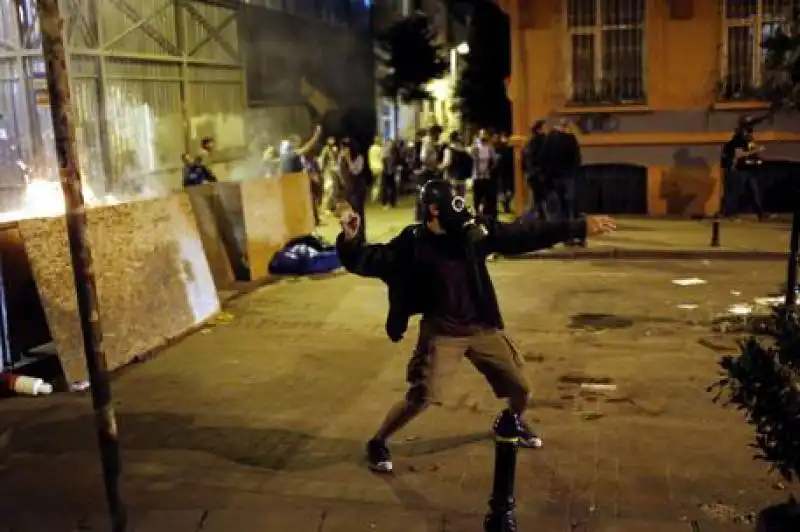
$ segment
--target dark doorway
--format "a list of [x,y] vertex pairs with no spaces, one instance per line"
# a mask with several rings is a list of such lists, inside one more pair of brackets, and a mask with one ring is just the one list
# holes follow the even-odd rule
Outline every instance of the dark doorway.
[[647,206],[647,169],[641,166],[626,164],[596,164],[584,166],[583,175],[579,183],[577,198],[579,211],[586,213],[625,214],[645,215],[648,211]]

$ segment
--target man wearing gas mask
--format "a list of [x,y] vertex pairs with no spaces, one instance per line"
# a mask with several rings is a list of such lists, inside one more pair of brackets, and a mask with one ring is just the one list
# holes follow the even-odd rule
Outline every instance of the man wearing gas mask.
[[407,369],[408,390],[404,398],[392,407],[382,425],[367,445],[368,466],[376,472],[391,472],[393,467],[387,440],[429,406],[442,404],[449,379],[465,356],[484,375],[497,397],[508,400],[508,409],[516,416],[521,445],[531,448],[541,447],[542,441],[521,418],[528,402],[530,386],[522,371],[522,358],[506,334],[492,282],[486,266],[486,257],[493,253],[512,255],[548,248],[558,243],[615,230],[615,222],[606,216],[549,223],[528,218],[508,224],[491,219],[476,218],[466,208],[464,202],[444,180],[432,180],[420,190],[420,201],[424,209],[424,221],[407,227],[387,244],[365,245],[359,216],[350,210],[341,216],[342,232],[337,239],[337,251],[344,267],[356,275],[381,279],[388,286],[389,310],[386,322],[386,332],[392,341],[399,342],[405,333],[411,316],[421,314],[419,337]]

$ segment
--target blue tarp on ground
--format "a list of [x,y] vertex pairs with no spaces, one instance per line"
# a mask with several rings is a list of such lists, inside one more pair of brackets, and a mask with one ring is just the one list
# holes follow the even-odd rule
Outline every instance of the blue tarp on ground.
[[304,275],[326,273],[334,271],[342,267],[335,248],[312,236],[308,236],[292,240],[280,251],[273,257],[269,265],[269,273],[281,275]]

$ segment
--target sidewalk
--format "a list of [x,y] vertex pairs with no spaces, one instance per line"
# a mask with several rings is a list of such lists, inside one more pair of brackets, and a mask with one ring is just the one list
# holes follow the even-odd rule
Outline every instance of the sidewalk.
[[[588,248],[566,248],[559,246],[549,250],[527,255],[526,258],[572,259],[589,258],[627,258],[636,259],[659,258],[707,258],[759,260],[785,260],[789,249],[790,222],[785,218],[770,220],[760,223],[747,218],[739,221],[724,220],[720,221],[720,247],[711,248],[712,220],[696,220],[638,217],[619,217],[617,233],[590,241]],[[374,242],[387,241],[413,220],[413,211],[410,206],[404,205],[388,211],[373,205],[367,210],[367,227],[369,239]],[[332,218],[326,218],[320,233],[332,242],[338,232],[338,222]]]
[[[378,477],[364,468],[363,444],[403,389],[406,363],[414,342],[415,325],[400,345],[384,338],[385,286],[346,274],[326,278],[283,280],[235,300],[227,307],[234,319],[190,336],[147,361],[117,373],[112,384],[123,456],[123,488],[136,531],[157,532],[205,531],[326,532],[392,531],[405,532],[479,532],[492,483],[493,447],[488,428],[501,406],[481,379],[466,363],[459,371],[444,407],[432,409],[396,437],[394,476]],[[717,378],[717,357],[736,350],[735,338],[710,333],[710,316],[734,303],[766,294],[785,276],[783,264],[710,261],[616,262],[499,261],[490,265],[508,329],[518,344],[534,391],[529,418],[542,431],[546,445],[541,451],[520,451],[516,482],[521,532],[691,532],[690,520],[698,520],[701,532],[753,531],[735,523],[789,495],[751,454],[752,431],[737,412],[715,406],[705,388]],[[104,500],[89,397],[84,394],[58,394],[48,397],[0,400],[0,531],[25,518],[34,524],[14,532],[108,530],[102,524],[75,528],[80,516],[103,516]],[[580,387],[588,379],[603,379],[617,388],[597,393]],[[708,284],[689,288],[676,287],[672,279],[699,276]]]

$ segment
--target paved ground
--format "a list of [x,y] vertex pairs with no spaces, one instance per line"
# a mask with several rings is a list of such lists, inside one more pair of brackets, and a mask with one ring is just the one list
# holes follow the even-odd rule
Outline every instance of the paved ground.
[[[711,220],[692,220],[668,218],[620,217],[618,233],[606,239],[591,243],[589,252],[608,252],[612,250],[658,252],[692,251],[696,252],[788,252],[789,226],[788,218],[774,219],[761,223],[756,222],[754,218],[744,218],[740,220],[722,220],[720,228],[720,248],[710,248],[712,225]],[[372,205],[367,212],[368,236],[374,241],[386,241],[413,220],[413,212],[410,206],[410,201],[407,197],[399,208],[388,210]],[[327,217],[320,232],[328,239],[334,239],[339,229],[337,221]]]
[[[231,303],[233,320],[189,337],[153,359],[119,373],[113,384],[123,450],[125,493],[137,531],[239,530],[317,532],[401,531],[478,532],[490,487],[493,449],[486,429],[500,406],[466,364],[453,388],[458,391],[447,406],[431,411],[401,434],[395,447],[397,474],[378,478],[362,467],[362,444],[404,387],[403,375],[412,340],[394,346],[383,335],[385,292],[381,285],[344,274],[328,278],[282,281]],[[690,531],[693,518],[704,531],[753,530],[753,525],[733,524],[743,516],[787,497],[762,465],[750,459],[750,431],[738,414],[713,405],[705,388],[715,377],[717,356],[734,350],[734,339],[711,335],[708,322],[715,312],[773,289],[785,274],[781,264],[732,262],[586,262],[498,261],[491,266],[511,333],[521,346],[536,393],[531,414],[546,438],[545,450],[521,452],[518,475],[520,531]],[[88,396],[61,394],[41,399],[16,398],[0,402],[0,531],[104,530],[102,489]],[[618,390],[596,394],[581,391],[574,378],[611,378]],[[670,280],[696,276],[710,281],[706,285],[679,289]],[[697,303],[693,311],[677,307]]]

